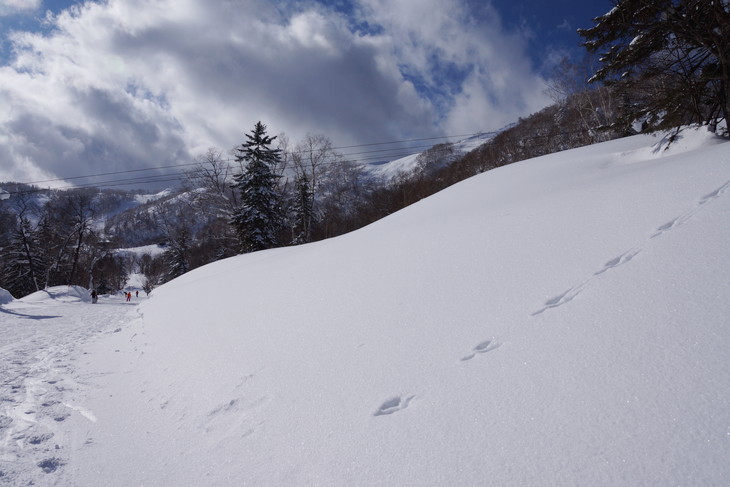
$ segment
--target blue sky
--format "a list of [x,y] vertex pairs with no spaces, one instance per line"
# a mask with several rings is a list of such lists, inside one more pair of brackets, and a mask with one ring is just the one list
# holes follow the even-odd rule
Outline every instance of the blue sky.
[[[501,15],[505,26],[509,29],[517,29],[525,27],[533,32],[530,38],[530,53],[536,61],[545,56],[545,52],[551,49],[567,49],[575,56],[580,56],[584,50],[580,45],[581,39],[575,31],[579,28],[584,28],[592,26],[591,19],[607,12],[612,6],[611,2],[591,0],[582,1],[570,0],[494,0],[493,3]],[[474,3],[482,3],[478,0]]]
[[0,28],[2,35],[0,73],[0,180],[30,181],[98,172],[189,162],[213,146],[225,152],[237,145],[257,120],[265,122],[273,134],[285,132],[294,144],[309,132],[327,135],[336,146],[494,130],[552,103],[544,91],[551,68],[565,55],[576,58],[583,55],[575,29],[592,25],[590,19],[611,9],[610,1],[540,0],[363,0],[353,1],[236,0],[231,2],[210,2],[203,0],[110,0],[91,4],[66,0],[0,0]]

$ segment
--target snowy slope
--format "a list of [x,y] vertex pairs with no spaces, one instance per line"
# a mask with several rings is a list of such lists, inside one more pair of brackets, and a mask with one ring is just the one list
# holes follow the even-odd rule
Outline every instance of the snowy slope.
[[[371,177],[387,182],[399,175],[411,173],[416,169],[419,161],[419,156],[423,153],[419,152],[387,162],[383,164],[367,164],[362,167]],[[499,130],[494,132],[475,135],[459,141],[452,144],[453,154],[445,158],[444,163],[450,163],[487,142],[498,134],[514,125],[515,124],[511,124]]]
[[730,341],[730,259],[730,145],[703,132],[688,132],[665,152],[651,136],[638,136],[542,157],[494,170],[461,183],[359,231],[318,243],[239,256],[199,268],[155,290],[138,309],[138,318],[91,344],[77,368],[78,381],[87,386],[71,392],[68,401],[93,413],[94,421],[75,413],[64,422],[63,466],[34,479],[39,486],[53,476],[54,485],[529,485],[730,485],[730,369],[726,366]]
[[175,193],[171,188],[167,188],[155,194],[139,194],[135,196],[135,201],[140,205],[146,204],[152,201],[154,201],[169,197],[171,195]]

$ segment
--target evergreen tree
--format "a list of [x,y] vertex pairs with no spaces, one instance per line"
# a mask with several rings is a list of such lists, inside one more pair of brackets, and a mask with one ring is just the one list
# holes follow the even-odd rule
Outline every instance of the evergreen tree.
[[280,150],[270,148],[271,144],[276,137],[266,136],[266,126],[258,122],[250,134],[246,134],[247,141],[236,149],[236,160],[243,169],[241,173],[235,174],[233,187],[240,192],[240,206],[234,211],[231,222],[235,229],[242,253],[266,249],[278,246],[277,235],[282,226],[283,218],[276,189],[278,178],[272,169],[280,160]]
[[664,129],[691,122],[708,122],[714,126],[721,119],[727,120],[730,114],[730,5],[727,1],[709,0],[619,0],[610,12],[594,19],[595,27],[578,31],[586,40],[585,45],[590,52],[602,51],[602,66],[592,79],[616,86],[624,101],[624,123],[628,124],[635,120],[643,120],[649,129]]
[[187,273],[190,267],[189,261],[190,243],[189,231],[186,225],[181,225],[174,239],[168,242],[169,246],[164,255],[168,270],[167,277],[168,281]]

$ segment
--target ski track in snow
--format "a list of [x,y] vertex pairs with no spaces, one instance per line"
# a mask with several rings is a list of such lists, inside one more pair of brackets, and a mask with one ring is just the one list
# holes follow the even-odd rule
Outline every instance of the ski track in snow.
[[[580,294],[587,285],[592,281],[608,271],[615,269],[629,262],[643,250],[643,244],[642,246],[634,247],[605,263],[603,268],[593,273],[591,277],[586,280],[547,300],[540,309],[532,313],[533,317],[541,314],[550,309],[559,307],[571,301]],[[657,228],[644,245],[672,230],[688,222],[707,205],[730,191],[730,181],[727,182],[715,190],[701,197],[696,205],[689,210]]]
[[101,333],[113,333],[121,324],[129,321],[127,314],[130,306],[113,299],[93,305],[82,303],[55,303],[39,305],[13,304],[0,308],[0,485],[40,485],[55,484],[60,480],[47,477],[59,475],[67,461],[68,455],[64,422],[75,413],[91,422],[97,422],[94,413],[81,405],[75,404],[70,396],[84,386],[82,379],[75,374],[75,362],[80,353],[80,346]]

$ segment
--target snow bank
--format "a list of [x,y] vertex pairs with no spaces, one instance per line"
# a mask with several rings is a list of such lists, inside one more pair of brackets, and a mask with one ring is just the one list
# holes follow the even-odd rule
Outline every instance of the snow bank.
[[83,426],[94,442],[81,444],[65,471],[72,485],[99,485],[113,479],[119,485],[730,485],[729,329],[730,146],[695,132],[685,133],[694,148],[654,152],[657,138],[643,135],[555,154],[507,166],[467,180],[359,231],[315,244],[243,255],[201,267],[153,291],[153,298],[139,306],[140,318],[104,341],[87,358],[89,376],[100,370],[116,370],[86,404],[99,422]]
[[14,297],[8,291],[3,288],[0,288],[0,305],[8,304],[14,300]]
[[88,289],[78,286],[55,286],[31,294],[15,301],[22,303],[35,304],[40,304],[53,301],[70,303],[77,302],[90,302],[91,300]]
[[686,152],[696,150],[700,148],[724,143],[724,139],[718,137],[707,130],[707,127],[689,127],[676,134],[667,134],[657,140],[652,144],[623,152],[614,162],[624,164],[646,161],[663,157],[680,155]]

